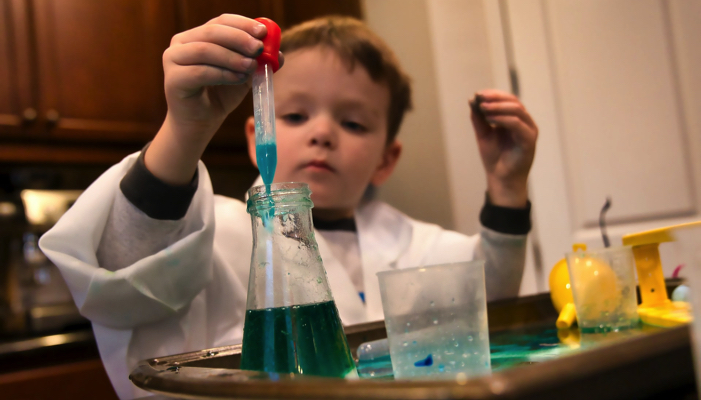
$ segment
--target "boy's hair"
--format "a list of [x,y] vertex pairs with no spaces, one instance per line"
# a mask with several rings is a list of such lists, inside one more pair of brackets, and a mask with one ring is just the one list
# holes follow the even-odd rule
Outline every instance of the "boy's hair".
[[311,47],[324,46],[334,51],[348,66],[351,72],[357,62],[363,66],[373,81],[387,85],[390,95],[390,103],[388,113],[387,143],[391,143],[397,135],[405,113],[412,108],[410,79],[400,66],[394,54],[381,38],[374,33],[362,22],[354,18],[338,16],[327,16],[304,22],[289,29],[282,33],[280,50],[284,53]]

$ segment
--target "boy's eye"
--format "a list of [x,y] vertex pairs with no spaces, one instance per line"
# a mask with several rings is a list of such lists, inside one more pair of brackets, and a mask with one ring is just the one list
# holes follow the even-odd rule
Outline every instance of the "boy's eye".
[[292,124],[296,124],[304,122],[308,119],[305,115],[297,113],[288,113],[290,114],[286,114],[281,118],[287,122]]
[[344,121],[343,123],[342,121],[342,126],[349,130],[353,132],[366,132],[367,130],[368,129],[364,126],[356,122],[352,121]]

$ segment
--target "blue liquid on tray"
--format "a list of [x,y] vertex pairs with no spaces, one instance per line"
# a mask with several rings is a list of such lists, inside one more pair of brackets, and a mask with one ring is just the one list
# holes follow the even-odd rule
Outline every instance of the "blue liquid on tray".
[[276,143],[274,142],[256,144],[256,158],[259,170],[264,183],[269,189],[269,186],[273,181],[276,169],[277,161]]

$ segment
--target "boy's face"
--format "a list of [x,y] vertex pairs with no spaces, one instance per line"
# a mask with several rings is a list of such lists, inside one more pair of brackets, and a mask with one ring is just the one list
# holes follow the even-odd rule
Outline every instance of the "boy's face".
[[[337,218],[351,216],[354,209],[359,203],[368,184],[380,185],[390,176],[401,151],[401,145],[396,141],[387,145],[387,116],[389,104],[389,91],[384,85],[373,82],[364,68],[357,62],[352,73],[334,51],[317,47],[294,51],[285,55],[285,65],[274,76],[277,151],[278,159],[274,182],[304,182],[310,185],[316,215],[323,218]],[[250,157],[255,161],[254,128],[252,118],[246,123]]]

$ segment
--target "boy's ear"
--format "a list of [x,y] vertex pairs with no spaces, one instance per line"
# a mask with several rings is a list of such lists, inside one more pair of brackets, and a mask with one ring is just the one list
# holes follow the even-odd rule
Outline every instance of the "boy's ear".
[[255,128],[254,117],[250,116],[247,120],[245,124],[245,132],[247,141],[249,157],[254,166],[257,168],[256,152],[255,137]]
[[402,146],[401,142],[395,139],[391,144],[387,145],[384,151],[382,162],[378,167],[372,177],[370,182],[372,185],[377,187],[383,184],[391,175],[400,157],[402,150]]

